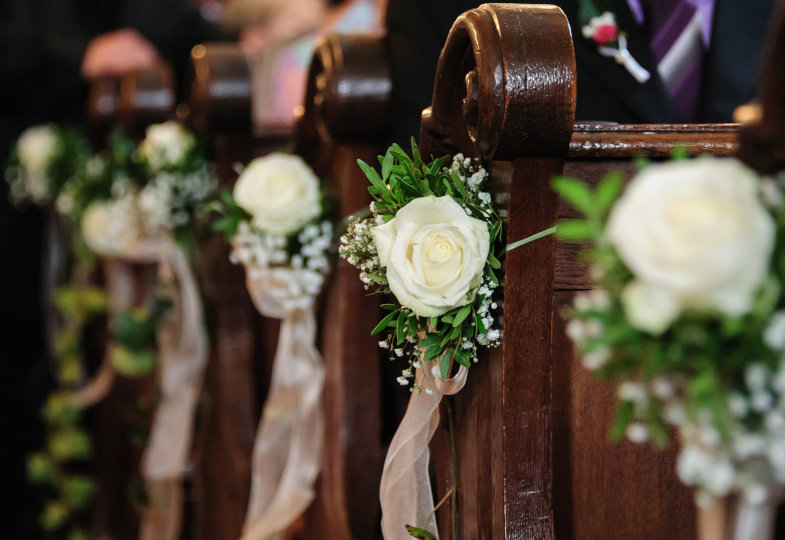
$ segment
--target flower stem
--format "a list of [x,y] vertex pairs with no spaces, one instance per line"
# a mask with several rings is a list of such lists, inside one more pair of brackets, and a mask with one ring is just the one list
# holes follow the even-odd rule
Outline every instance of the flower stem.
[[512,243],[507,245],[505,249],[505,253],[522,246],[533,241],[544,237],[554,233],[558,228],[555,226],[548,229],[539,232],[535,234],[521,240]]

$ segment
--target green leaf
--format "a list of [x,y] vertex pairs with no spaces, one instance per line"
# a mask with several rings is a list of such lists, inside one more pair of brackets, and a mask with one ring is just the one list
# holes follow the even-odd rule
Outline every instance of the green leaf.
[[619,440],[623,438],[626,432],[627,427],[634,417],[634,402],[621,402],[619,405],[616,416],[610,430],[611,438],[614,440]]
[[371,332],[371,335],[375,335],[379,333],[388,326],[388,325],[396,316],[399,311],[400,310],[396,309],[384,317]]
[[130,349],[141,350],[145,349],[155,344],[155,324],[154,317],[145,309],[139,308],[123,310],[117,314],[114,322],[114,326],[112,334],[112,339],[118,343]]
[[46,531],[52,532],[62,527],[65,523],[68,517],[68,510],[65,505],[57,501],[48,501],[40,518],[41,527]]
[[455,188],[464,200],[468,198],[468,194],[463,183],[459,177],[456,171],[450,170],[450,177]]
[[558,177],[554,179],[553,184],[555,191],[576,208],[585,214],[591,214],[594,208],[594,203],[592,193],[589,187],[582,181],[573,178],[563,177]]
[[435,346],[430,346],[426,351],[423,357],[423,361],[426,362],[431,361],[442,353],[442,348]]
[[471,367],[469,352],[459,347],[455,352],[454,357],[457,363],[466,367]]
[[468,317],[472,310],[471,304],[464,306],[455,314],[455,317],[452,323],[453,327],[457,327]]
[[600,212],[605,212],[611,207],[621,192],[624,185],[624,178],[619,172],[613,172],[605,177],[599,184],[596,191],[596,203]]
[[212,223],[212,230],[226,233],[227,240],[233,239],[237,232],[239,226],[240,220],[233,216],[229,216],[219,219]]
[[422,540],[436,540],[436,536],[428,531],[427,530],[408,525],[405,525],[406,529],[409,534],[414,538]]
[[58,431],[51,435],[48,441],[48,450],[53,459],[60,462],[71,459],[81,459],[88,458],[91,454],[92,450],[92,446],[89,436],[83,431],[76,428],[71,428]]
[[400,307],[395,304],[386,303],[381,305],[381,309],[388,311],[396,310]]
[[44,453],[38,452],[29,456],[26,463],[27,467],[27,476],[32,483],[39,484],[45,484],[52,485],[56,479],[57,473],[57,468],[53,461]]
[[434,345],[438,345],[442,339],[440,334],[433,333],[427,335],[425,339],[424,338],[420,344],[420,348],[427,348]]
[[490,265],[493,269],[499,269],[501,266],[501,264],[495,256],[492,249],[490,249],[488,255],[488,261]]
[[450,354],[444,354],[441,359],[439,365],[440,371],[440,375],[442,379],[446,379],[449,377],[449,373],[451,356]]
[[71,508],[78,509],[84,508],[91,501],[96,489],[96,484],[92,479],[86,476],[79,475],[75,475],[64,479],[61,487],[63,496]]
[[689,158],[689,152],[686,146],[682,144],[677,144],[674,148],[671,154],[671,161],[680,161],[685,160]]
[[589,221],[575,219],[577,220],[566,220],[559,223],[556,230],[556,235],[558,239],[569,241],[578,241],[591,240],[597,236],[597,230],[595,224]]
[[487,330],[482,321],[481,315],[476,313],[475,316],[475,323],[477,330],[478,333],[482,334],[486,334]]
[[400,311],[396,324],[396,342],[399,346],[404,340],[406,336],[405,330],[406,318],[406,314],[402,311]]
[[124,347],[115,347],[110,354],[110,361],[113,368],[122,375],[129,377],[140,377],[151,373],[155,369],[156,359],[154,352],[147,350],[139,351]]
[[382,171],[382,179],[387,180],[390,175],[394,161],[394,157],[392,153],[388,151],[383,158],[381,163]]
[[372,184],[374,186],[382,192],[387,191],[386,186],[375,169],[374,169],[361,160],[359,159],[356,161],[366,176]]

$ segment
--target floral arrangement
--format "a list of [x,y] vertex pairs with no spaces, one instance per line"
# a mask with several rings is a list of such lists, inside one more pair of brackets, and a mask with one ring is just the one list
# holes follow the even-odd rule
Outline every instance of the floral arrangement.
[[329,208],[318,178],[299,156],[281,153],[274,153],[254,160],[243,169],[231,194],[223,192],[218,210],[225,216],[214,224],[214,228],[225,232],[233,247],[231,257],[233,262],[242,264],[248,269],[251,279],[265,274],[276,281],[287,283],[287,287],[274,288],[275,293],[285,309],[307,307],[319,293],[330,268],[330,253],[333,248],[334,230]]
[[60,213],[68,216],[80,226],[86,242],[98,252],[121,251],[141,239],[172,233],[182,242],[186,242],[195,220],[206,220],[204,205],[213,198],[216,187],[216,181],[202,154],[193,135],[175,121],[149,126],[145,137],[137,147],[128,137],[118,133],[112,136],[109,150],[92,156],[85,164],[83,170],[64,185],[56,200],[56,208]]
[[[112,134],[107,150],[95,153],[80,132],[50,125],[33,127],[22,133],[10,157],[6,175],[15,204],[53,205],[56,212],[67,220],[72,238],[71,282],[56,290],[53,297],[60,319],[53,341],[54,375],[57,385],[41,412],[47,431],[47,445],[27,460],[30,480],[45,487],[49,496],[40,521],[44,530],[55,531],[70,526],[71,538],[88,537],[74,522],[74,515],[89,504],[95,491],[95,481],[87,475],[72,473],[69,463],[90,458],[93,446],[88,432],[81,427],[83,409],[100,399],[101,392],[109,390],[103,367],[88,383],[83,336],[88,323],[107,314],[110,292],[91,284],[88,277],[93,271],[96,255],[122,255],[147,240],[171,235],[187,245],[197,219],[206,213],[202,207],[213,195],[216,182],[192,134],[173,121],[149,127],[145,138],[138,146],[122,133]],[[113,314],[107,359],[112,371],[135,378],[153,373],[157,365],[157,332],[171,303],[167,292],[147,308],[123,309]]]
[[736,160],[704,157],[648,166],[631,181],[622,195],[621,176],[609,175],[593,191],[577,179],[556,179],[554,188],[586,217],[560,224],[557,234],[567,241],[589,241],[594,245],[586,252],[595,289],[576,296],[566,329],[587,367],[599,377],[618,381],[618,411],[611,435],[642,443],[650,439],[662,447],[668,443],[670,428],[676,428],[682,446],[677,464],[680,480],[695,488],[698,504],[708,506],[714,498],[740,491],[752,504],[763,502],[776,484],[785,484],[785,211],[784,178],[761,178]]
[[252,481],[242,538],[278,538],[305,510],[313,499],[315,481],[321,469],[324,423],[321,396],[325,375],[325,367],[316,345],[317,332],[316,301],[330,268],[330,259],[334,253],[334,227],[328,201],[315,174],[300,156],[282,153],[275,153],[253,160],[241,171],[231,194],[225,192],[217,208],[223,216],[213,227],[225,231],[232,245],[231,262],[245,266],[247,290],[260,314],[281,320],[270,385],[255,439],[252,461]]
[[5,173],[12,201],[17,205],[31,203],[41,206],[49,204],[66,183],[74,177],[83,165],[90,152],[89,144],[79,131],[52,125],[37,125],[27,129],[22,133],[11,151]]
[[[363,162],[358,162],[372,184],[368,189],[373,198],[370,208],[371,216],[352,223],[341,239],[340,256],[359,269],[361,279],[369,291],[393,294],[400,304],[383,304],[382,308],[388,312],[372,332],[390,330],[379,346],[389,350],[393,358],[407,358],[407,366],[397,381],[402,385],[409,385],[414,376],[413,370],[419,368],[432,370],[435,375],[447,379],[453,360],[465,368],[478,361],[478,346],[494,347],[500,345],[501,329],[495,328],[493,292],[500,282],[494,272],[500,268],[499,258],[505,250],[501,242],[502,224],[492,205],[490,194],[483,190],[487,177],[485,170],[460,154],[425,163],[412,141],[413,159],[395,144],[380,158],[381,174]],[[411,390],[424,390],[412,383]]]

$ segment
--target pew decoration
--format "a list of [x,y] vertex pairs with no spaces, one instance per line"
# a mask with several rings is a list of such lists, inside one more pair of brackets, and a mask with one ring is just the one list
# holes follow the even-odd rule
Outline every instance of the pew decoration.
[[669,445],[669,429],[675,429],[681,446],[676,469],[681,482],[693,488],[699,508],[722,508],[725,495],[741,494],[733,528],[734,538],[770,538],[773,526],[773,509],[782,495],[785,482],[785,230],[785,178],[761,178],[736,160],[703,157],[647,166],[629,184],[622,195],[622,176],[609,175],[593,191],[577,179],[561,178],[555,181],[555,190],[585,216],[559,224],[557,235],[568,241],[587,241],[594,245],[586,251],[595,290],[578,294],[568,315],[567,334],[575,343],[584,365],[599,378],[618,382],[618,413],[611,429],[612,438],[642,443],[651,440],[661,447]]
[[241,173],[231,194],[223,193],[220,209],[223,216],[213,227],[225,231],[232,245],[231,261],[245,266],[247,288],[257,309],[262,315],[282,320],[268,395],[257,432],[252,459],[251,491],[242,538],[252,540],[278,537],[305,511],[314,497],[314,484],[321,468],[324,427],[321,397],[325,374],[324,365],[315,344],[317,329],[314,304],[330,269],[329,259],[334,252],[334,229],[326,199],[316,176],[300,157],[282,153],[274,153],[254,160]]
[[[398,380],[401,385],[410,385],[412,395],[405,415],[388,449],[380,488],[383,536],[389,539],[408,538],[410,533],[430,538],[437,533],[428,469],[430,441],[439,423],[438,407],[443,395],[455,394],[464,387],[470,365],[478,361],[478,346],[495,347],[501,343],[501,331],[495,327],[493,292],[500,282],[496,275],[504,249],[501,240],[502,224],[492,205],[490,194],[482,190],[488,175],[484,169],[461,155],[440,158],[430,163],[423,162],[416,145],[412,142],[413,159],[395,144],[380,158],[381,174],[363,162],[358,162],[371,184],[371,216],[350,224],[339,248],[340,256],[360,270],[360,277],[369,291],[393,294],[399,303],[382,305],[388,312],[372,333],[387,332],[378,345],[389,350],[392,359],[403,358],[407,364]],[[457,373],[451,377],[454,362],[458,364]]]
[[76,130],[53,125],[38,125],[26,129],[20,136],[17,142],[11,150],[5,174],[10,196],[15,205],[34,204],[40,206],[47,206],[68,180],[75,176],[90,154],[90,146],[86,139]]
[[[193,423],[207,351],[201,300],[188,256],[197,222],[207,215],[202,206],[213,196],[216,181],[198,149],[194,136],[173,121],[149,127],[145,138],[138,146],[119,132],[113,135],[108,150],[93,154],[86,141],[73,133],[53,127],[43,131],[28,130],[20,139],[8,178],[20,201],[50,202],[71,226],[73,265],[70,284],[61,288],[54,297],[63,319],[55,340],[59,387],[50,398],[43,414],[50,428],[47,449],[32,456],[28,464],[32,480],[57,487],[60,499],[48,502],[42,521],[47,530],[61,528],[70,518],[70,512],[88,506],[94,482],[83,481],[79,498],[69,497],[60,480],[67,458],[88,459],[92,445],[86,432],[77,427],[81,411],[103,400],[113,388],[116,376],[139,377],[157,372],[160,395],[142,460],[142,473],[150,503],[145,509],[140,528],[140,538],[176,538],[182,517],[182,475],[189,460]],[[109,310],[110,335],[102,364],[90,381],[85,382],[83,328],[87,321],[104,310]],[[158,272],[157,296],[143,307],[135,307],[134,264],[155,264]],[[105,291],[90,284],[97,256],[103,258]],[[69,444],[57,444],[67,433]]]

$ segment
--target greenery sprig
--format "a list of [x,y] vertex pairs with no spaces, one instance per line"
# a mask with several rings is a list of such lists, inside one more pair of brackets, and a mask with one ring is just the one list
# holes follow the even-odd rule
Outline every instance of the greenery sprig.
[[[699,502],[736,490],[759,502],[773,476],[785,483],[785,461],[781,458],[785,443],[785,202],[785,179],[761,178],[734,161],[702,158],[646,168],[634,181],[638,190],[643,182],[654,182],[664,198],[684,185],[682,180],[694,182],[686,193],[706,193],[688,221],[679,221],[695,198],[663,199],[665,211],[647,218],[664,220],[656,225],[659,257],[651,262],[634,259],[641,269],[637,272],[625,262],[632,254],[653,252],[654,247],[621,242],[618,224],[623,184],[621,174],[609,174],[593,189],[578,179],[557,178],[553,188],[584,216],[558,224],[557,236],[564,241],[587,243],[582,256],[589,266],[595,290],[577,294],[573,306],[566,311],[568,335],[573,339],[584,364],[599,378],[619,381],[617,414],[610,435],[639,442],[651,440],[661,447],[669,445],[671,429],[678,428],[683,446],[679,459],[679,475],[686,484],[696,486]],[[697,286],[723,272],[739,271],[742,275],[705,289],[670,290],[646,281],[643,272],[671,256],[666,243],[675,237],[695,243],[691,250],[682,246],[672,250],[692,256],[715,257],[712,269]],[[722,288],[749,282],[742,306],[726,307],[716,302]],[[720,256],[711,249],[745,249],[750,245],[757,246],[745,262]],[[703,261],[690,259],[691,263],[667,268],[668,272],[699,272]],[[709,221],[707,208],[724,208],[711,227]],[[761,272],[755,282],[748,276],[759,259]],[[656,291],[642,299],[636,295],[644,286]],[[733,222],[734,208],[739,208],[746,221]],[[626,199],[627,209],[643,199]]]

